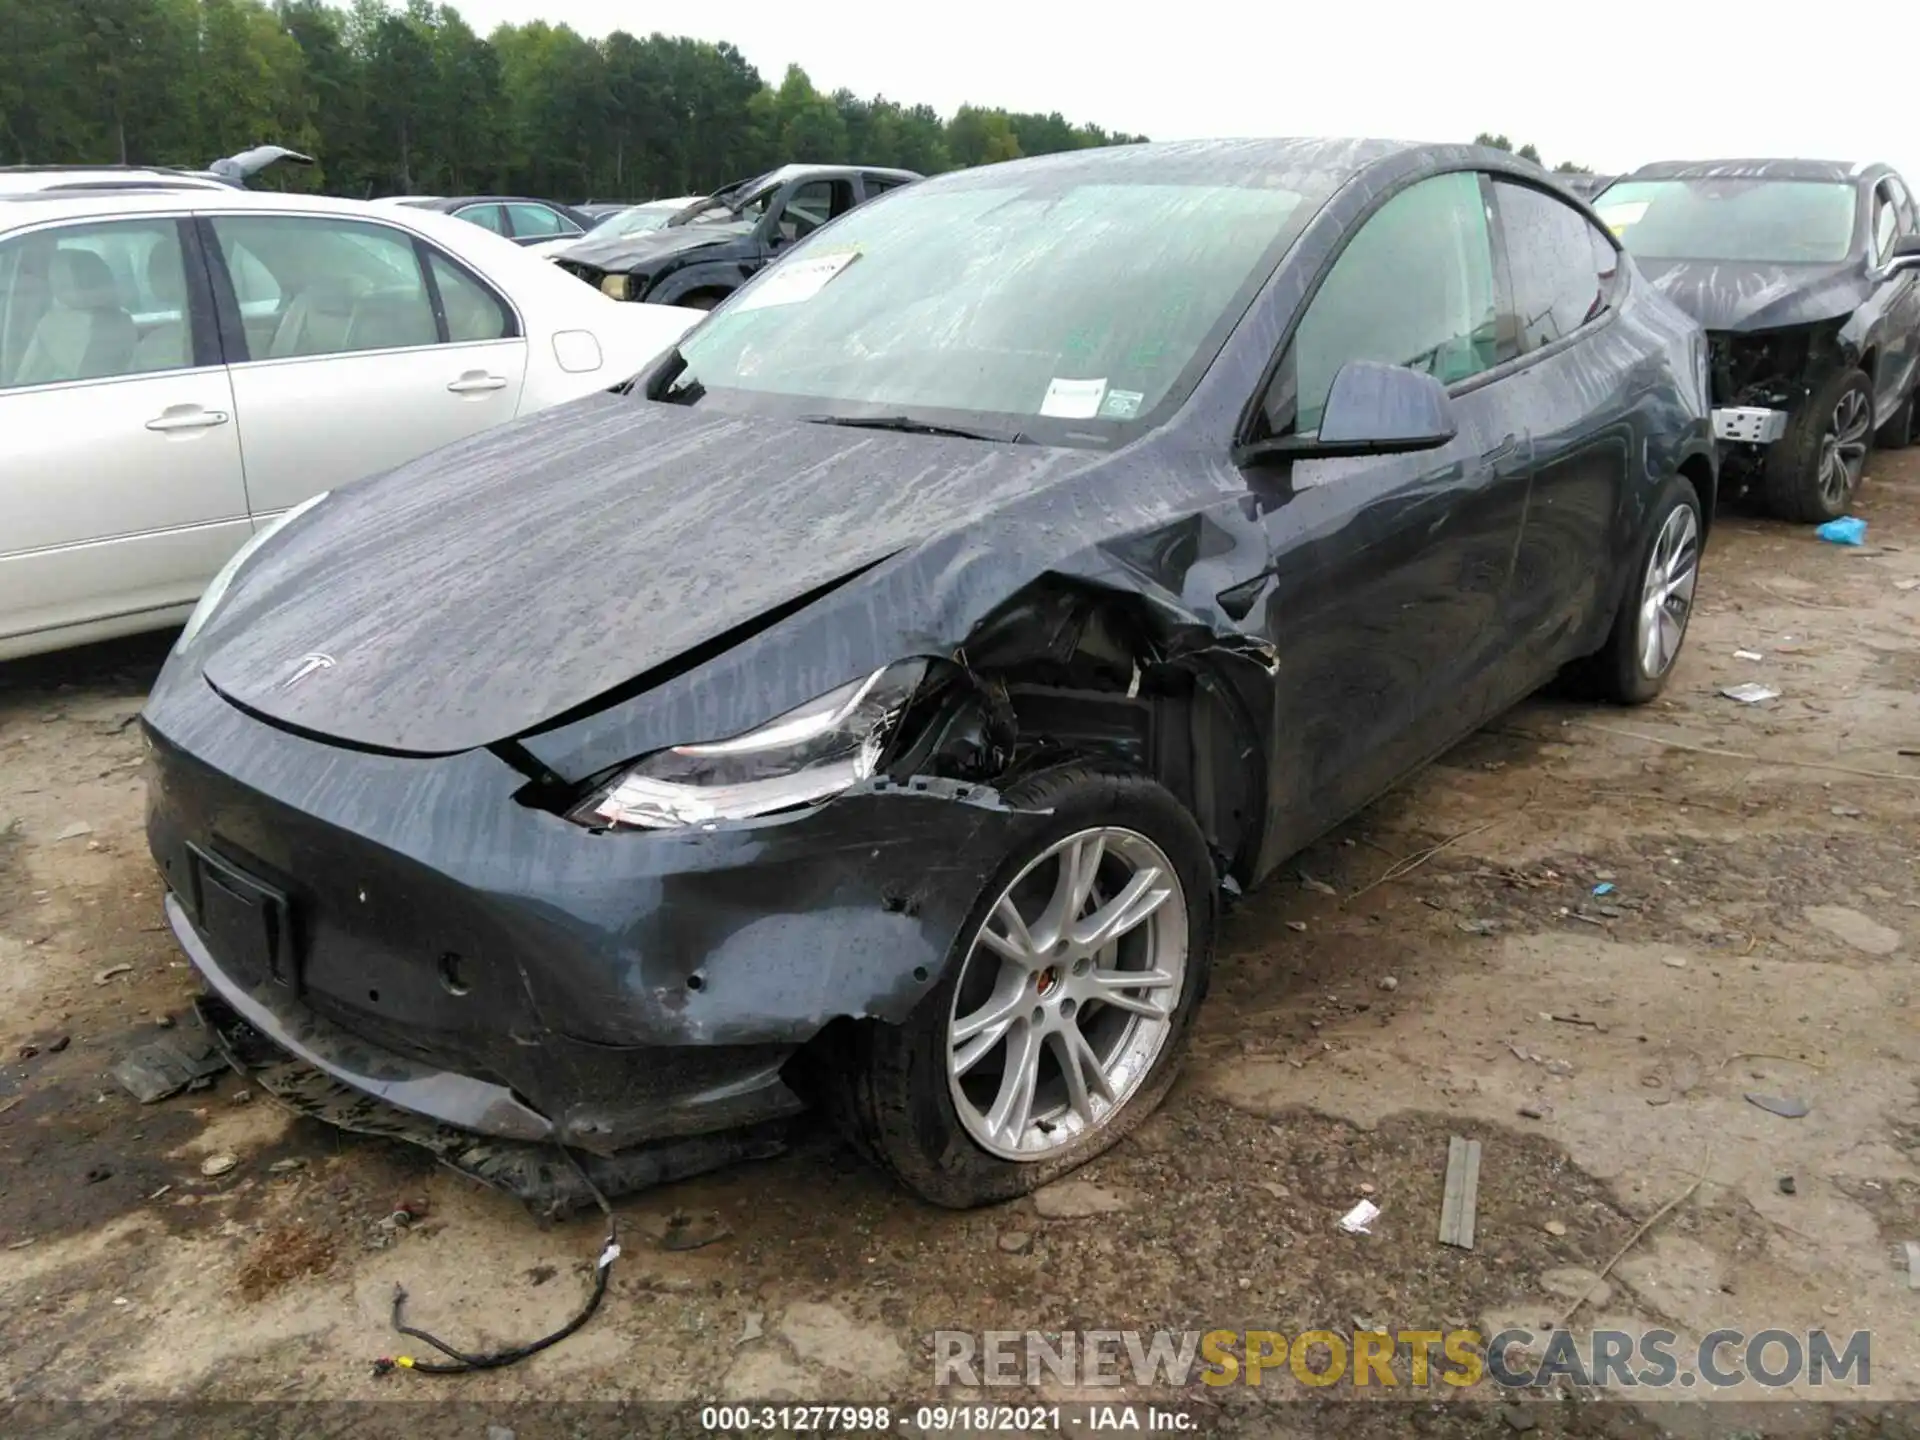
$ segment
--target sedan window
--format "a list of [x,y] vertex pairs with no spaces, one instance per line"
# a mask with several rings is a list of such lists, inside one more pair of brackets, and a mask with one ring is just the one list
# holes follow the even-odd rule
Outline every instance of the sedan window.
[[515,333],[513,315],[499,297],[437,252],[429,252],[433,276],[445,313],[449,340],[453,343],[472,343],[508,338]]
[[1290,374],[1297,415],[1269,412],[1269,425],[1277,435],[1290,424],[1301,433],[1316,431],[1334,376],[1348,361],[1365,360],[1408,366],[1451,385],[1505,360],[1498,339],[1490,231],[1478,175],[1458,172],[1425,180],[1389,200],[1356,234],[1341,253],[1303,316],[1292,345]]
[[433,344],[442,338],[411,236],[388,227],[359,221],[289,216],[223,215],[211,221],[222,251],[228,257],[245,254],[271,275],[279,292],[276,310],[264,318],[247,316],[251,359],[274,359]]
[[1603,280],[1595,261],[1603,249],[1610,259],[1615,253],[1585,217],[1561,201],[1527,185],[1497,179],[1495,186],[1522,354],[1532,352],[1569,335],[1604,309]]
[[503,217],[502,209],[498,204],[487,203],[468,206],[454,212],[457,217],[503,236],[507,234],[506,223]]
[[0,388],[159,372],[191,366],[193,350],[186,274],[177,226],[171,218],[79,225],[37,232],[0,244]]
[[1891,257],[1894,244],[1900,230],[1899,216],[1886,183],[1876,189],[1874,200],[1873,255],[1875,265],[1885,264]]
[[503,206],[510,220],[512,234],[517,237],[551,237],[580,233],[580,227],[547,206],[527,203],[514,203]]

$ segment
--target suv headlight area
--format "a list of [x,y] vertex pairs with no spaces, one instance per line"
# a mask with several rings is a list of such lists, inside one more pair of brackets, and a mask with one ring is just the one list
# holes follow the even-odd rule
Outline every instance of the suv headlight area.
[[668,747],[638,760],[568,813],[574,822],[595,829],[663,829],[762,816],[824,801],[875,774],[893,730],[926,670],[926,661],[916,659],[890,665],[808,702],[745,734],[717,741]]

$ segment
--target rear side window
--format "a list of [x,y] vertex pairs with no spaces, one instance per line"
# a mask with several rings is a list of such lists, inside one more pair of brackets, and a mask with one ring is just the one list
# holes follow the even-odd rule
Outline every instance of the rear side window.
[[[317,217],[232,215],[214,217],[211,224],[232,275],[266,273],[276,292],[270,312],[245,315],[251,359],[280,359],[435,344],[442,339],[432,303],[410,236],[405,232],[366,222]],[[247,292],[257,296],[263,287],[257,278]]]
[[509,337],[514,333],[512,315],[498,297],[437,252],[429,252],[429,262],[445,313],[449,342],[457,344],[496,340]]
[[0,389],[161,372],[192,366],[194,349],[187,276],[177,225],[171,218],[159,218],[74,225],[30,233],[0,244]]
[[1607,289],[1600,268],[1602,250],[1617,269],[1614,251],[1577,210],[1543,191],[1498,179],[1494,186],[1505,244],[1521,353],[1530,353],[1566,337],[1606,309]]
[[1873,210],[1873,256],[1876,264],[1884,264],[1890,259],[1895,242],[1901,230],[1900,218],[1893,198],[1891,182],[1883,181],[1876,189]]
[[490,203],[469,206],[454,212],[457,217],[498,234],[506,235],[505,223],[500,205]]

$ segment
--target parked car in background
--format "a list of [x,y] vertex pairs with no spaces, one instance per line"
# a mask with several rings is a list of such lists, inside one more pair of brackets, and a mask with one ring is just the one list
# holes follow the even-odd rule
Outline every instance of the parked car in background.
[[279,162],[309,167],[316,162],[309,156],[277,145],[263,145],[212,162],[204,170],[122,165],[65,166],[51,165],[0,166],[0,195],[86,189],[122,189],[164,186],[171,188],[245,188],[247,180]]
[[425,210],[221,188],[68,191],[0,200],[0,428],[6,455],[0,498],[0,659],[180,622],[235,549],[277,517],[321,493],[515,417],[619,383],[697,319],[694,311],[617,306],[486,231]]
[[1618,176],[1581,173],[1556,173],[1555,178],[1570,192],[1583,199],[1589,201],[1616,180]]
[[1727,449],[1728,484],[1756,491],[1771,514],[1793,521],[1823,522],[1846,514],[1872,445],[1900,448],[1913,438],[1916,383],[1920,385],[1920,234],[1912,198],[1902,178],[1886,165],[1765,159],[1652,163],[1613,183],[1593,202],[1657,288],[1702,323],[1710,337],[1716,430]]
[[615,299],[711,309],[774,258],[825,223],[882,194],[923,178],[910,171],[851,166],[789,165],[749,180],[737,182],[691,203],[656,231],[613,236],[575,247],[557,261],[562,268]]
[[1245,886],[1573,661],[1613,700],[1648,701],[1670,675],[1686,631],[1716,484],[1701,330],[1639,276],[1611,237],[1535,168],[1500,151],[1359,141],[1236,141],[1094,149],[959,171],[917,184],[798,243],[627,388],[467,443],[331,497],[258,543],[169,660],[148,702],[149,833],[174,934],[216,997],[216,1024],[267,1052],[259,1083],[312,1066],[357,1089],[356,1122],[460,1157],[442,1125],[470,1132],[493,1174],[553,1186],[552,1144],[578,1146],[603,1185],[713,1164],[674,1143],[822,1103],[904,1184],[940,1205],[975,1206],[1027,1192],[1108,1148],[1151,1112],[1171,1085],[1207,984],[1222,890]]
[[484,196],[447,197],[411,196],[389,198],[392,204],[441,211],[484,228],[526,247],[558,238],[578,238],[595,223],[587,216],[558,202],[518,197]]
[[530,252],[550,259],[555,258],[578,246],[593,246],[609,240],[648,233],[661,229],[674,215],[704,197],[686,196],[643,203],[619,209],[603,217],[582,236],[566,236],[529,246]]
[[640,202],[630,201],[588,201],[575,204],[571,208],[596,224]]

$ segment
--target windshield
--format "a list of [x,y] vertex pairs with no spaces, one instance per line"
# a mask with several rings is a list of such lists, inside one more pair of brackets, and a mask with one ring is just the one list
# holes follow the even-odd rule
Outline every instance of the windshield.
[[849,213],[755,279],[683,343],[684,366],[665,399],[715,398],[728,407],[813,415],[901,417],[1071,443],[1108,443],[1183,399],[1284,251],[1324,197],[1256,185],[1115,182],[1089,166],[1065,176],[979,173],[963,181],[924,182]]
[[615,213],[586,232],[586,238],[610,238],[650,232],[663,227],[669,218],[677,212],[678,207],[670,205],[649,205],[637,206]]
[[1757,264],[1838,263],[1847,259],[1853,247],[1856,203],[1855,186],[1844,182],[1775,180],[1748,178],[1702,178],[1621,182],[1607,189],[1593,206],[1629,250],[1643,258]]

